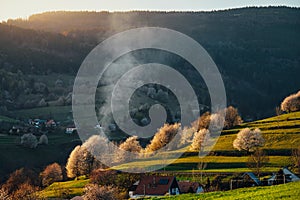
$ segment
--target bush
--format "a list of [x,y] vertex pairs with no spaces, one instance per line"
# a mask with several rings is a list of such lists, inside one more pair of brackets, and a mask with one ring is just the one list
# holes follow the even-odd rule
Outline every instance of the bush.
[[21,138],[21,145],[25,146],[23,147],[32,148],[36,148],[38,144],[38,142],[36,136],[31,133],[27,134],[24,134]]
[[92,172],[90,176],[90,182],[96,184],[104,186],[115,186],[122,189],[127,190],[137,181],[140,179],[140,174],[126,173],[118,173],[117,171],[113,170],[109,170],[97,169]]
[[31,200],[38,199],[38,198],[35,192],[38,191],[38,188],[33,186],[28,183],[24,183],[20,185],[19,185],[17,190],[13,192],[10,196],[14,199]]
[[95,170],[93,170],[90,176],[90,179],[91,183],[95,183],[101,185],[105,185],[107,186],[116,184],[115,183],[115,181],[117,177],[117,172],[115,170],[97,169]]
[[48,186],[55,182],[64,180],[63,179],[63,175],[61,167],[58,163],[54,163],[52,164],[47,166],[43,172],[41,173],[42,185],[44,186]]
[[7,191],[8,194],[12,194],[15,191],[19,189],[19,186],[25,183],[29,184],[30,185],[35,185],[35,186],[39,185],[39,178],[37,174],[31,170],[26,170],[28,169],[21,168],[12,173],[9,178],[3,186],[2,189],[6,191]]

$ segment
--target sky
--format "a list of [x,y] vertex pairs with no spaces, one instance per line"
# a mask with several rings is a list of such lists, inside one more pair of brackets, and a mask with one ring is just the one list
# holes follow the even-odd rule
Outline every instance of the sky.
[[217,10],[249,6],[257,6],[282,5],[294,7],[300,7],[300,0],[0,0],[0,22],[8,19],[25,18],[33,14],[49,11],[56,11],[60,10],[73,11],[78,11],[82,10],[87,11],[119,11],[142,10],[152,10],[175,11],[204,11]]

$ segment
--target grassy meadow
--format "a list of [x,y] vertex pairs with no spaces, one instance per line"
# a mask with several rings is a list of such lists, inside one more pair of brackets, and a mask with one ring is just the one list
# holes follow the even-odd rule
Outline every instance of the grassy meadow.
[[275,200],[279,199],[294,200],[300,195],[300,182],[296,182],[292,183],[285,184],[272,186],[257,187],[247,188],[236,189],[231,191],[223,191],[213,192],[200,194],[194,195],[196,194],[185,194],[176,196],[166,197],[154,198],[150,198],[153,200],[167,199],[180,200],[203,200],[201,199],[210,200],[243,200],[247,199],[256,200],[261,200],[270,199]]
[[76,180],[69,181],[63,182],[56,182],[50,185],[50,186],[39,192],[38,191],[38,196],[42,198],[52,198],[61,197],[63,196],[70,197],[78,195],[82,195],[84,186],[89,183],[89,179],[87,179],[83,176],[84,177],[80,177]]

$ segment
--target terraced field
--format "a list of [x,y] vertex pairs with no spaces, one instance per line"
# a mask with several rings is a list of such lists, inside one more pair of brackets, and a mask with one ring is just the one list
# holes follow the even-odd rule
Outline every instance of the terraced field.
[[[294,113],[286,114],[266,119],[248,123],[244,123],[233,129],[223,131],[212,151],[211,156],[207,156],[202,159],[198,158],[198,152],[185,152],[180,158],[170,165],[166,167],[166,170],[173,171],[197,171],[198,167],[197,166],[199,162],[203,162],[207,163],[207,167],[202,171],[207,172],[242,172],[249,171],[247,164],[247,157],[244,152],[240,152],[234,149],[232,145],[237,133],[242,129],[247,127],[250,128],[260,128],[266,141],[264,148],[269,156],[270,161],[262,171],[269,172],[276,171],[281,167],[289,165],[291,161],[290,157],[291,155],[291,150],[300,146],[300,112],[296,112]],[[161,161],[153,159],[146,159],[143,161],[129,163],[125,165],[117,166],[116,169],[122,169],[133,166],[137,167],[161,165]],[[183,149],[179,151],[186,151]]]

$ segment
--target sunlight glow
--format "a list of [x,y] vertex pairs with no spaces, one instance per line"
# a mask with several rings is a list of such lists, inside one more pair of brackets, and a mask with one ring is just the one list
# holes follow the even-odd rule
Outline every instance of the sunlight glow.
[[216,10],[249,6],[267,6],[272,5],[276,6],[281,5],[296,7],[300,6],[300,0],[280,0],[276,1],[268,0],[245,0],[241,1],[233,0],[225,0],[227,1],[219,0],[172,0],[87,0],[83,1],[77,0],[26,0],[22,1],[18,0],[0,0],[0,21],[9,19],[10,18],[25,18],[33,14],[48,11],[64,10],[77,11],[83,10],[96,11],[119,11],[142,10],[146,10],[187,11],[201,11]]

